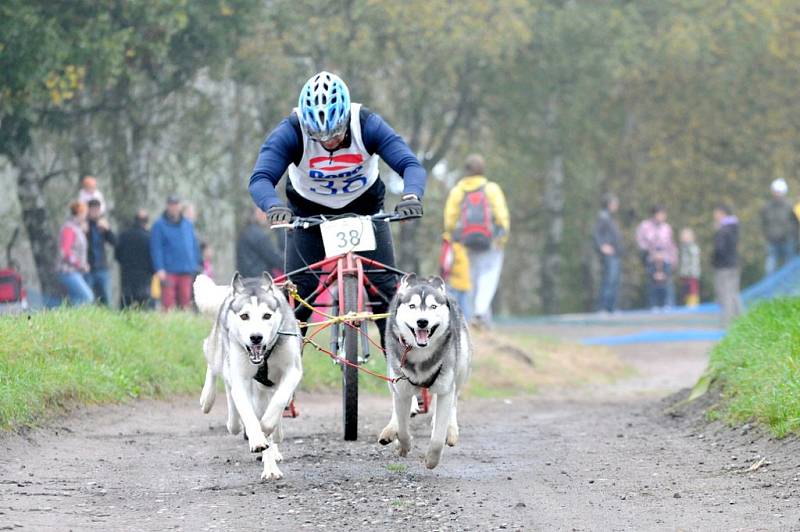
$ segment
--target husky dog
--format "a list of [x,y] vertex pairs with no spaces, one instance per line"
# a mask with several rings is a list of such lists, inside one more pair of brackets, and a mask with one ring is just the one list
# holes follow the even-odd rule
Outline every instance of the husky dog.
[[218,286],[208,277],[200,274],[194,284],[195,300],[201,312],[216,313],[216,320],[203,345],[205,357],[208,365],[200,402],[203,412],[208,413],[214,404],[216,393],[216,378],[222,374],[227,397],[228,409],[227,429],[232,434],[238,434],[244,426],[251,453],[262,452],[263,471],[261,479],[279,479],[283,476],[276,463],[283,459],[276,445],[283,439],[281,423],[284,408],[290,400],[302,376],[300,331],[293,312],[281,291],[273,285],[272,278],[266,273],[260,278],[241,278],[237,271],[229,287]]
[[387,365],[391,377],[401,379],[389,385],[393,396],[393,410],[390,422],[379,435],[379,442],[385,445],[396,439],[399,456],[406,456],[411,446],[411,436],[409,432],[409,412],[416,392],[427,387],[433,395],[432,434],[425,461],[427,468],[432,469],[438,465],[445,443],[454,447],[460,434],[457,422],[457,398],[469,375],[471,354],[469,335],[465,319],[453,299],[447,296],[444,281],[438,277],[420,279],[414,274],[408,274],[402,278],[399,288],[390,306],[389,329],[386,336]]

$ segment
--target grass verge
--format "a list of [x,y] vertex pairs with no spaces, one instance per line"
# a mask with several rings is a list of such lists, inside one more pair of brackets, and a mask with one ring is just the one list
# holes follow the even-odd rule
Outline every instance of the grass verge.
[[724,338],[712,351],[707,376],[698,385],[713,382],[713,386],[721,390],[722,400],[713,415],[720,415],[723,420],[733,423],[755,420],[769,427],[774,435],[781,437],[791,434],[800,435],[800,326],[800,299],[783,299],[762,303],[735,322]]
[[209,330],[208,320],[189,313],[162,314],[139,312],[117,312],[95,307],[77,309],[62,309],[25,316],[0,316],[0,430],[29,425],[38,419],[77,404],[96,404],[121,401],[139,397],[159,397],[199,390],[205,370],[200,343]]
[[[0,316],[0,430],[29,426],[58,414],[75,405],[113,403],[141,397],[159,398],[179,394],[199,394],[206,373],[201,345],[211,326],[208,318],[188,313],[117,312],[94,307],[62,309],[25,316]],[[574,385],[597,380],[608,380],[621,376],[624,369],[616,358],[604,350],[544,340],[520,330],[474,334],[473,373],[465,391],[465,397],[506,397],[535,393],[540,387]],[[307,391],[338,391],[341,387],[341,370],[326,356],[307,345],[303,358],[304,376],[300,388]],[[363,374],[358,382],[362,393],[389,394],[385,381]],[[386,374],[385,358],[374,346],[367,367],[380,374]],[[330,340],[326,330],[315,339],[326,347]],[[377,333],[373,326],[372,337],[377,340]]]

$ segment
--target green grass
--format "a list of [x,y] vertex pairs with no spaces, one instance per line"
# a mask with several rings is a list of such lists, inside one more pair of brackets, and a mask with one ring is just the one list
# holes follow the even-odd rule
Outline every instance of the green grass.
[[407,471],[408,467],[406,464],[398,463],[391,463],[386,465],[387,471],[394,473],[404,473]]
[[[95,307],[85,307],[78,309],[62,309],[25,316],[0,316],[0,430],[28,426],[76,405],[113,403],[141,397],[160,398],[178,394],[199,393],[206,372],[201,345],[210,328],[210,319],[187,313],[117,312]],[[304,376],[300,389],[311,391],[339,390],[341,386],[341,370],[326,356],[309,345],[303,354]],[[362,393],[389,393],[384,381],[364,375],[359,382]],[[386,374],[384,357],[373,347],[372,356],[367,365],[370,370]],[[319,334],[318,342],[328,348],[329,335]]]
[[721,418],[731,423],[739,423],[751,420],[767,425],[776,436],[781,437],[790,434],[800,435],[800,299],[783,299],[764,303],[751,310],[734,324],[726,336],[712,351],[708,374],[722,392]]
[[116,312],[89,306],[81,309],[63,309],[24,316],[0,316],[0,430],[28,425],[76,404],[100,404],[141,397],[162,397],[173,394],[199,391],[204,375],[204,363],[200,345],[209,328],[209,320],[190,314],[177,313],[169,315],[137,312]]

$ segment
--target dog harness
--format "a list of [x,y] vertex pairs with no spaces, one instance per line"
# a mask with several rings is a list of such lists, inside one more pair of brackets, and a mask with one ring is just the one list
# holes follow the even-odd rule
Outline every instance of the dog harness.
[[[406,380],[413,385],[422,388],[430,388],[437,380],[443,365],[443,361],[439,361],[437,369],[431,377],[426,381],[419,383],[414,382],[402,369],[407,365],[407,353],[414,348],[410,345],[406,344],[402,337],[398,335],[397,339],[404,349],[403,355],[400,361],[400,372],[405,380]],[[448,331],[448,338],[451,331]],[[445,341],[449,338],[444,339]]]

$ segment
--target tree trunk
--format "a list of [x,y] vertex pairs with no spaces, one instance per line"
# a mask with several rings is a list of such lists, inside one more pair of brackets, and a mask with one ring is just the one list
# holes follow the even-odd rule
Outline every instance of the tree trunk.
[[19,172],[17,179],[17,190],[18,200],[21,207],[23,223],[29,239],[42,293],[50,295],[59,294],[60,288],[55,273],[58,244],[56,236],[56,225],[53,221],[50,212],[46,209],[43,183],[26,156],[22,155],[18,157],[13,157],[12,162]]
[[545,176],[544,197],[544,210],[546,214],[547,233],[543,252],[541,294],[543,311],[547,314],[555,314],[559,312],[560,304],[559,275],[562,263],[561,248],[564,226],[564,164],[557,123],[559,107],[558,96],[552,95],[548,104],[547,116],[545,120],[550,137],[549,150],[551,156],[550,163]]
[[559,274],[562,262],[560,247],[562,242],[564,222],[563,217],[564,195],[563,187],[564,177],[564,170],[563,157],[560,153],[553,156],[546,177],[544,196],[544,205],[547,216],[547,234],[543,254],[541,295],[543,309],[546,314],[555,314],[559,312],[560,297],[559,284]]
[[[110,179],[113,193],[113,214],[116,220],[131,220],[139,207],[145,206],[148,195],[147,162],[147,154],[145,150],[147,142],[157,143],[159,134],[150,130],[147,124],[151,117],[147,113],[156,113],[155,109],[137,109],[132,102],[129,93],[129,83],[122,79],[114,90],[114,102],[119,107],[110,113],[109,124],[111,128],[108,136],[110,140],[108,151]],[[142,118],[141,123],[136,120],[137,112]]]

